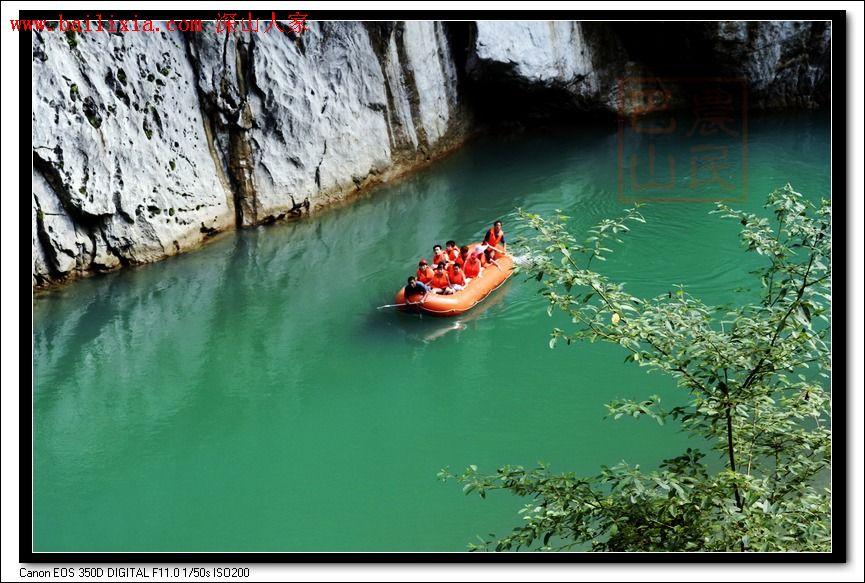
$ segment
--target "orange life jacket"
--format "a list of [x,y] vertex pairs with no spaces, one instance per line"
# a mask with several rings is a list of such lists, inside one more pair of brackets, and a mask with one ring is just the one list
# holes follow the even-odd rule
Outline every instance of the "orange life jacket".
[[432,260],[432,264],[436,266],[438,266],[438,264],[442,262],[446,262],[448,258],[445,252],[444,251],[440,253],[433,256]]
[[464,273],[466,277],[475,277],[479,274],[481,266],[479,259],[476,257],[469,257],[466,261],[464,269]]
[[450,261],[455,262],[459,259],[460,255],[460,250],[455,247],[450,250],[451,251],[446,251],[447,256]]
[[440,274],[434,273],[431,284],[435,288],[446,289],[450,284],[447,275],[444,273]]
[[429,283],[432,279],[434,275],[433,269],[428,266],[424,269],[419,267],[417,271],[417,278],[420,282],[425,284]]
[[497,236],[495,233],[494,227],[488,230],[488,231],[485,237],[484,242],[493,247],[499,247],[500,242],[504,237],[504,233],[502,229]]
[[467,254],[464,258],[461,253],[455,260],[455,263],[461,266],[462,267],[464,266],[465,262],[468,258]]
[[462,271],[458,273],[453,273],[449,274],[450,281],[452,285],[465,285],[465,277]]

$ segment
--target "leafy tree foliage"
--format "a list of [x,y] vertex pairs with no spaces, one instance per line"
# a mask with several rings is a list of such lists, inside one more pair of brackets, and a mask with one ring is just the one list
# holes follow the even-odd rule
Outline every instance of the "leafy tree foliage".
[[765,257],[765,264],[756,272],[761,292],[753,303],[732,307],[709,306],[682,288],[648,300],[630,295],[623,286],[591,268],[612,252],[607,246],[644,219],[637,208],[626,211],[621,218],[601,221],[581,243],[566,228],[567,217],[559,213],[551,220],[520,210],[520,216],[535,232],[528,246],[533,257],[529,271],[540,283],[550,311],[561,310],[572,319],[573,329],[553,329],[550,344],[603,341],[619,345],[633,364],[671,376],[690,397],[688,406],[664,408],[656,395],[641,401],[616,401],[606,405],[611,419],[649,417],[661,424],[676,423],[708,451],[691,448],[650,472],[624,463],[604,468],[593,477],[553,473],[543,465],[534,469],[506,466],[487,476],[471,465],[458,477],[443,469],[439,477],[463,482],[465,492],[486,496],[491,490],[506,490],[531,500],[522,510],[522,523],[502,538],[493,535],[469,546],[473,550],[708,551],[830,551],[830,402],[826,388],[830,371],[831,248],[830,201],[815,206],[789,185],[770,193],[766,205],[773,216],[767,218],[718,204],[714,213],[741,223],[741,239],[748,251]]

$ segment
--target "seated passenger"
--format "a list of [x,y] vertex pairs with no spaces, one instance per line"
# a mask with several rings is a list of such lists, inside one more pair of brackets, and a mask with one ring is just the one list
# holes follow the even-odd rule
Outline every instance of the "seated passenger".
[[434,274],[433,269],[429,267],[425,259],[420,259],[418,266],[417,274],[417,278],[422,284],[427,284],[431,281]]
[[449,295],[454,293],[454,290],[445,271],[445,262],[441,262],[436,268],[430,285],[432,288],[434,293],[442,295]]
[[433,248],[433,255],[431,263],[434,265],[437,265],[443,261],[447,261],[447,256],[442,249],[440,245],[436,244]]
[[464,245],[460,249],[459,255],[455,261],[457,263],[463,268],[465,263],[469,256],[469,247]]
[[460,255],[460,249],[456,245],[455,241],[449,240],[446,244],[445,252],[447,256],[448,261],[452,263],[457,261]]
[[452,288],[456,291],[459,291],[465,288],[467,281],[464,274],[462,270],[458,264],[455,263],[451,265],[451,272],[448,277]]
[[430,291],[429,287],[423,283],[417,280],[416,276],[409,276],[407,280],[407,284],[404,289],[404,298],[406,303],[422,303],[426,298]]
[[497,220],[494,223],[492,228],[488,230],[482,242],[488,246],[486,251],[487,259],[494,259],[499,254],[506,253],[507,247],[501,221]]
[[457,263],[447,263],[449,264],[445,265],[445,270],[448,276],[453,281],[454,267]]
[[472,253],[465,262],[463,270],[465,277],[470,278],[475,278],[480,274],[482,267],[480,258],[483,254]]

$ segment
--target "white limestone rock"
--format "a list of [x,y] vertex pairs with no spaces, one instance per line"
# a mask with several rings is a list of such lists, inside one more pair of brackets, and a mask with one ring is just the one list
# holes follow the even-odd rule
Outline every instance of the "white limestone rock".
[[606,105],[616,102],[609,94],[616,90],[615,76],[622,73],[627,65],[620,47],[614,42],[601,45],[588,43],[582,23],[571,21],[536,21],[520,22],[478,21],[474,46],[468,62],[469,73],[476,79],[486,83],[491,82],[529,91],[533,89],[558,89],[571,96],[570,107],[577,110]]
[[429,146],[433,145],[448,131],[452,105],[457,102],[456,71],[440,22],[411,21],[405,23],[403,38],[408,62],[403,65],[411,69],[418,97],[420,124],[424,131]]
[[314,206],[326,201],[325,195],[348,187],[371,172],[381,172],[391,163],[391,153],[385,114],[387,101],[382,70],[362,23],[323,23],[313,23],[298,42],[292,42],[283,35],[258,35],[252,45],[252,65],[256,87],[248,93],[253,124],[249,134],[253,147],[252,160],[259,217],[284,211],[298,201],[309,199]]
[[406,79],[401,66],[398,52],[396,35],[390,35],[383,67],[388,86],[392,94],[390,106],[389,127],[392,147],[405,147],[411,150],[416,150],[419,144],[419,140],[413,121],[409,91]]
[[[457,127],[457,73],[442,23],[427,22],[395,23],[377,29],[384,51],[373,47],[369,22],[312,22],[301,37],[286,31],[217,33],[212,26],[202,33],[186,35],[164,32],[152,34],[34,34],[34,239],[34,281],[47,282],[91,271],[156,260],[199,244],[208,235],[224,229],[257,224],[325,205],[405,164],[429,157]],[[53,209],[51,216],[39,212],[40,207]]]
[[453,131],[453,115],[458,98],[457,74],[441,23],[425,22],[371,24],[356,22],[312,22],[302,36],[272,31],[266,34],[237,31],[227,36],[208,33],[191,38],[191,51],[203,106],[212,124],[225,173],[234,189],[241,225],[252,225],[323,206],[351,192],[370,179],[381,176],[405,160],[435,149],[442,137]]
[[34,220],[36,243],[42,241],[36,254],[38,265],[33,265],[38,270],[34,273],[40,277],[56,273],[65,273],[85,267],[92,255],[93,244],[86,231],[77,227],[75,223],[71,220],[51,187],[40,173],[34,172],[32,176]]
[[486,62],[511,66],[513,74],[531,84],[569,84],[578,78],[590,76],[594,73],[591,51],[584,41],[580,23],[572,21],[531,21],[525,22],[477,21],[476,58],[482,63]]
[[[208,229],[222,229],[233,222],[232,202],[216,175],[199,108],[193,73],[186,55],[185,41],[179,33],[109,34],[105,32],[66,34],[57,31],[33,35],[33,150],[35,171],[42,181],[34,179],[34,204],[50,205],[57,214],[42,231],[49,242],[57,272],[52,277],[90,269],[94,256],[94,241],[99,241],[98,261],[92,268],[109,268],[118,264],[120,257],[134,263],[155,260],[198,244]],[[72,223],[92,244],[72,261],[63,258],[72,248],[59,223]],[[47,204],[49,190],[58,203]]]

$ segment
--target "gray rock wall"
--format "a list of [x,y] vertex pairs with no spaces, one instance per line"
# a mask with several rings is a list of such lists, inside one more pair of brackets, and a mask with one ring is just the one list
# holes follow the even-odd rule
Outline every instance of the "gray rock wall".
[[[411,22],[376,28],[353,22],[315,23],[300,37],[289,32],[217,34],[213,29],[195,35],[161,32],[157,34],[45,33],[34,35],[33,52],[33,279],[37,286],[96,271],[151,261],[197,246],[211,234],[237,226],[255,225],[316,209],[374,182],[384,180],[450,148],[466,137],[466,125],[446,33],[441,23]],[[377,53],[373,41],[385,48]]]
[[[831,31],[829,23],[817,22],[607,23],[603,22],[479,22],[476,27],[468,62],[468,72],[477,83],[494,86],[493,94],[503,89],[512,90],[512,98],[527,106],[556,112],[602,110],[616,114],[621,106],[619,98],[619,80],[624,77],[725,76],[743,78],[748,86],[751,107],[758,109],[783,108],[814,108],[827,106],[829,102],[830,47]],[[665,85],[678,105],[685,105],[687,97],[677,93],[678,87]],[[629,103],[624,103],[625,110],[630,112]],[[533,94],[544,97],[535,101]]]
[[177,35],[112,35],[100,33],[69,35],[58,32],[33,36],[33,119],[32,130],[35,281],[42,282],[69,274],[155,260],[198,244],[206,233],[224,229],[233,224],[233,200],[215,174],[183,38]]
[[[33,36],[33,129],[32,248],[34,286],[44,286],[81,275],[156,260],[197,246],[214,233],[312,212],[372,184],[390,179],[458,146],[477,126],[475,112],[490,110],[490,97],[506,103],[514,95],[551,116],[591,110],[616,111],[619,77],[652,74],[665,54],[652,60],[630,33],[605,23],[555,22],[367,22],[312,22],[300,37],[292,33],[181,33],[129,34],[44,32]],[[703,49],[699,54],[717,68],[747,77],[758,107],[816,107],[828,101],[830,31],[823,23],[764,23],[699,23],[682,28],[678,40]]]
[[583,24],[579,22],[512,22],[478,21],[470,70],[477,76],[483,75],[485,68],[497,66],[510,69],[507,73],[526,86],[536,85],[568,87],[574,94],[594,95],[599,91],[598,72],[610,63],[600,62],[592,46],[587,43],[583,33]]
[[761,109],[788,108],[816,108],[828,105],[830,94],[831,28],[827,22],[770,22],[757,23],[741,22],[723,22],[706,24],[702,32],[713,49],[720,67],[724,70],[748,79],[752,106]]

